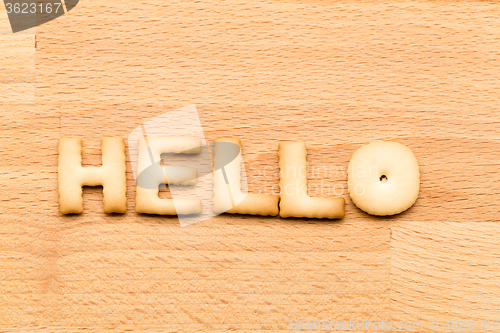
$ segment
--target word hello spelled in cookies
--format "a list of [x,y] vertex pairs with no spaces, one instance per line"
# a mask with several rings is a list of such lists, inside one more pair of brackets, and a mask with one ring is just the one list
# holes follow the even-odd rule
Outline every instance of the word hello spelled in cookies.
[[[280,195],[274,195],[243,193],[241,189],[241,166],[242,162],[241,143],[239,138],[215,139],[213,150],[213,213],[245,214],[271,216],[338,219],[345,216],[345,200],[341,198],[312,197],[307,194],[306,145],[302,142],[279,142],[279,175]],[[354,205],[372,215],[392,215],[400,213],[411,207],[418,197],[420,178],[418,162],[409,148],[396,142],[376,141],[359,148],[353,155],[348,165],[348,190]],[[103,186],[103,206],[106,213],[126,213],[126,167],[125,146],[123,137],[102,137],[102,167],[81,167],[82,142],[80,138],[60,138],[59,143],[59,154],[58,177],[60,210],[62,214],[79,214],[83,212],[82,186]],[[163,166],[159,162],[161,154],[199,154],[202,146],[201,139],[186,137],[159,137],[146,139],[140,138],[138,144],[137,182],[135,208],[137,213],[168,215],[178,215],[201,214],[203,202],[198,198],[184,198],[162,199],[158,197],[160,184],[177,185],[196,185],[198,174],[196,169],[191,167]]]

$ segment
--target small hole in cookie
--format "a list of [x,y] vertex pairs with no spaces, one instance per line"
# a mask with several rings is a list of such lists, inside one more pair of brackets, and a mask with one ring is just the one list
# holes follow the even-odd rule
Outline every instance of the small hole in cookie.
[[380,176],[379,180],[383,183],[387,182],[388,179],[386,175],[381,175],[383,176]]

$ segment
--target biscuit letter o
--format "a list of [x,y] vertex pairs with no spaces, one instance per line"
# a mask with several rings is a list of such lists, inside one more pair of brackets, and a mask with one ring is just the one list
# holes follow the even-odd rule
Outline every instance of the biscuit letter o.
[[356,206],[369,214],[382,216],[399,214],[412,206],[417,199],[419,192],[420,175],[418,162],[412,151],[407,147],[399,143],[387,141],[376,141],[359,148],[352,156],[348,168],[348,189],[350,197]]

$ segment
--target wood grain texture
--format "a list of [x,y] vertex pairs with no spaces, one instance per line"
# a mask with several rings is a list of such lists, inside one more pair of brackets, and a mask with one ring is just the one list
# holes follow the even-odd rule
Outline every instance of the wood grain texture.
[[12,34],[7,14],[2,4],[0,11],[0,34],[1,56],[0,87],[0,103],[34,103],[35,93],[35,29],[31,29],[16,34]]
[[[500,249],[499,245],[500,177],[500,71],[500,7],[496,2],[388,1],[228,1],[223,3],[167,1],[82,1],[70,13],[24,34],[9,35],[5,11],[0,28],[0,49],[9,51],[0,60],[0,129],[0,332],[143,332],[223,332],[290,332],[290,319],[304,321],[361,319],[397,323],[452,319],[500,319]],[[108,216],[102,212],[102,191],[98,188],[84,188],[84,213],[79,216],[60,216],[57,206],[57,139],[62,136],[83,137],[83,165],[100,165],[100,137],[128,134],[147,119],[195,103],[207,138],[241,137],[250,192],[278,194],[278,141],[290,140],[307,142],[310,195],[343,196],[346,200],[346,218],[338,221],[222,215],[182,229],[176,217],[138,215],[134,211],[135,183],[127,154],[128,214]],[[421,193],[416,203],[408,212],[389,218],[376,218],[359,211],[348,198],[345,172],[352,153],[362,145],[378,139],[394,140],[411,147],[421,166]],[[20,84],[33,85],[32,105],[24,96]],[[426,332],[427,328],[386,331]],[[489,331],[478,327],[469,332]]]

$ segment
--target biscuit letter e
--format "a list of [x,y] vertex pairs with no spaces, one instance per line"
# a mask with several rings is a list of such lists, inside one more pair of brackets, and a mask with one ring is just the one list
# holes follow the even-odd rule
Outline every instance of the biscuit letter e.
[[136,197],[135,210],[139,213],[166,215],[179,215],[200,214],[202,211],[202,204],[200,199],[192,198],[160,199],[158,195],[159,191],[159,185],[163,184],[178,185],[194,185],[197,180],[197,169],[189,167],[161,166],[161,154],[173,153],[178,154],[197,154],[201,152],[201,140],[197,138],[185,137],[157,137],[148,139],[140,138],[138,144],[138,156]]

